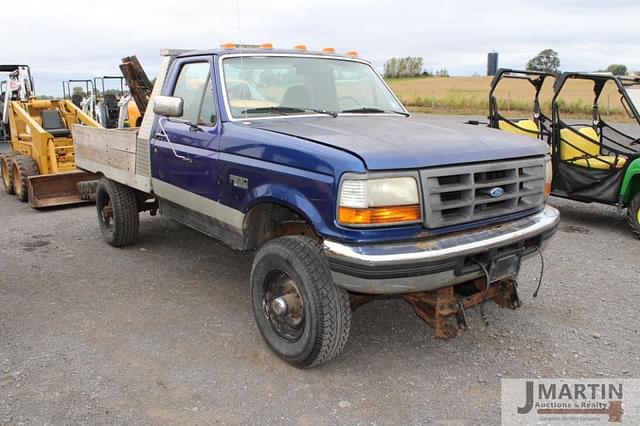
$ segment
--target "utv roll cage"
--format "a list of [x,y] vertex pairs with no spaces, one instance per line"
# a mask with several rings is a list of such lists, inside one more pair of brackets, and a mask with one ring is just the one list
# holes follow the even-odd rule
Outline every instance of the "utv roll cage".
[[[556,78],[556,74],[548,72],[510,69],[500,67],[497,71],[491,82],[489,97],[489,126],[497,129],[501,128],[501,122],[506,123],[519,131],[523,134],[542,139],[548,139],[551,135],[550,125],[552,120],[542,112],[539,97],[546,78]],[[523,126],[524,122],[529,120],[515,120],[508,118],[501,114],[498,106],[498,102],[495,92],[499,84],[504,79],[524,80],[531,84],[535,92],[533,103],[533,120],[536,129]]]
[[[626,90],[634,86],[640,87],[640,77],[618,77],[608,73],[586,73],[568,72],[560,75],[556,80],[552,102],[552,135],[551,139],[554,176],[552,194],[559,196],[589,202],[598,202],[623,206],[624,202],[620,198],[620,190],[626,172],[630,164],[640,156],[634,145],[640,144],[640,139],[607,123],[601,116],[599,105],[603,90],[608,82],[614,83],[620,96],[620,100],[628,115],[640,129],[640,118],[637,107]],[[567,122],[561,112],[562,105],[560,101],[563,90],[569,80],[587,80],[593,82],[593,101],[591,107],[591,123]]]

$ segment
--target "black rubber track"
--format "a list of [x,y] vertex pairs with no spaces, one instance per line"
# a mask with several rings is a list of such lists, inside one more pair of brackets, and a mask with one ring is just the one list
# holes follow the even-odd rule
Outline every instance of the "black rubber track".
[[[35,176],[39,174],[37,163],[31,157],[21,154],[13,157],[12,161],[13,163],[13,181],[15,193],[18,200],[24,202],[28,201],[28,176]],[[19,180],[17,177],[15,172],[16,168],[19,172]]]
[[[329,267],[319,242],[306,236],[285,236],[268,242],[261,247],[254,260],[251,281],[251,293],[254,310],[259,330],[274,353],[287,362],[298,367],[313,367],[331,360],[342,352],[348,339],[351,322],[351,312],[348,293],[334,284]],[[288,270],[298,277],[297,283],[303,295],[306,326],[308,328],[298,342],[290,343],[285,341],[273,332],[270,323],[263,314],[261,297],[264,293],[264,279],[272,268],[280,270]]]
[[[137,240],[139,224],[139,217],[135,192],[131,188],[102,177],[97,186],[96,195],[96,205],[99,224],[104,238],[111,246],[120,247],[132,244]],[[104,222],[101,210],[110,199],[113,212],[110,227]]]

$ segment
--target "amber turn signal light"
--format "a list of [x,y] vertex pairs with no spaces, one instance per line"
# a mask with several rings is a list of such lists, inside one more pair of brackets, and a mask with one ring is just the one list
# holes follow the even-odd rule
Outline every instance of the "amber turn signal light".
[[410,205],[406,206],[401,206],[381,207],[361,209],[356,208],[340,207],[339,212],[338,219],[340,223],[348,225],[360,225],[387,224],[419,221],[421,217],[420,209],[420,205]]

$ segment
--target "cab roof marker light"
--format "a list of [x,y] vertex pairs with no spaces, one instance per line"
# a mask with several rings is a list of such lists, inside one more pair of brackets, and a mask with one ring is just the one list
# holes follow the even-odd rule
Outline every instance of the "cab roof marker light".
[[273,49],[273,44],[271,43],[264,43],[260,45],[260,48],[265,49]]
[[304,44],[296,44],[298,45],[294,45],[294,49],[297,50],[302,50],[306,51],[307,49],[306,45]]
[[236,47],[236,44],[232,42],[221,43],[220,47],[224,49],[232,49]]
[[331,47],[326,47],[322,49],[322,52],[327,53],[334,54],[336,53],[335,48]]
[[358,52],[353,50],[352,50],[345,52],[346,57],[347,56],[354,57],[358,57]]

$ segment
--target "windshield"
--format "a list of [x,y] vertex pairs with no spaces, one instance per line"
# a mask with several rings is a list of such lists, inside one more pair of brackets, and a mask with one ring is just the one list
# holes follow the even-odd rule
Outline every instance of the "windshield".
[[405,114],[405,110],[381,79],[369,65],[355,61],[316,57],[276,56],[242,56],[223,58],[223,73],[228,105],[233,118],[248,118],[324,112],[344,112],[365,113],[396,112]]

